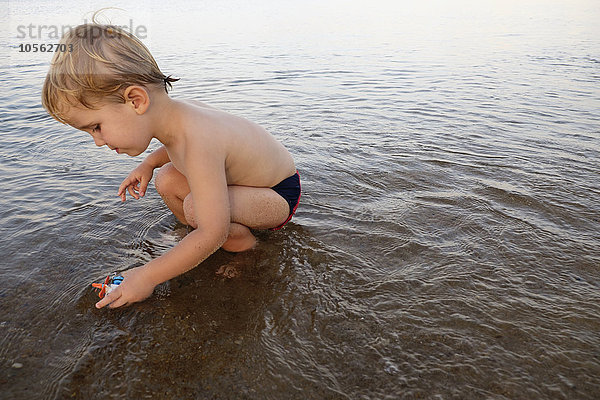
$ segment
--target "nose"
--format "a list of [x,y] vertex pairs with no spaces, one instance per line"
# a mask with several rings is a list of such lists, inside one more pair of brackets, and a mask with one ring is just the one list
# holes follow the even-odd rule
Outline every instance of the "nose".
[[96,146],[100,147],[105,145],[106,144],[101,138],[95,137],[93,139],[95,143]]

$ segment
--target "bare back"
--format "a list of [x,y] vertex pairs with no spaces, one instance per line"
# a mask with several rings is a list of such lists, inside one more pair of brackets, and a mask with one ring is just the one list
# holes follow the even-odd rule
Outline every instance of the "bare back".
[[211,147],[221,152],[224,160],[227,184],[254,187],[272,187],[295,173],[296,169],[292,157],[285,147],[275,139],[272,135],[259,125],[243,118],[228,113],[198,101],[179,102],[182,108],[183,128],[181,133],[184,139],[179,146],[168,149],[171,160],[175,166],[186,176],[180,156],[186,149],[204,146],[209,142]]

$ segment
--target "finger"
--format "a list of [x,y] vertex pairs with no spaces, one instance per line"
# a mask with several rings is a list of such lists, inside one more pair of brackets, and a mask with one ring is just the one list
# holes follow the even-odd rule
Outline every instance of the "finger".
[[125,191],[122,191],[120,190],[117,195],[120,197],[122,202],[126,201],[126,195]]
[[127,179],[123,180],[119,187],[118,192],[119,197],[120,195],[124,194],[125,189],[131,184],[131,179],[129,178],[125,178]]
[[96,308],[100,309],[110,304],[115,301],[119,298],[121,297],[121,290],[118,289],[120,288],[117,288],[102,299],[98,302],[96,304]]
[[112,309],[117,308],[128,305],[129,303],[122,295],[121,297],[110,304],[109,307],[110,308]]
[[130,186],[129,185],[128,190],[131,196],[137,199],[139,199],[139,196],[134,192],[133,187],[134,186]]
[[130,179],[126,179],[120,186],[117,194],[120,198],[121,197],[122,202],[126,201],[126,189],[130,188],[132,186],[130,186],[132,182]]
[[140,196],[144,196],[148,185],[149,181],[146,177],[142,177],[141,183],[140,186]]

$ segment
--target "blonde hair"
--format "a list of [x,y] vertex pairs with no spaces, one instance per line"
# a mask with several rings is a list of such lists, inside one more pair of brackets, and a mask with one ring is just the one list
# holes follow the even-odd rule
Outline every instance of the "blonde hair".
[[42,95],[42,104],[51,116],[62,123],[67,123],[64,112],[68,105],[80,105],[91,110],[102,101],[125,103],[123,92],[130,85],[163,87],[166,92],[168,86],[172,88],[171,82],[179,80],[163,74],[148,49],[138,38],[117,26],[94,23],[77,26],[64,35],[60,43],[65,45],[62,51],[57,51],[53,58],[43,86]]

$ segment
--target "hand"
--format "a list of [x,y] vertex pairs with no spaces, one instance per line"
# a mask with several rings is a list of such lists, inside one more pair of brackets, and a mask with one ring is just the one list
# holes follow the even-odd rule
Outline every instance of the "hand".
[[126,195],[125,190],[127,189],[132,197],[138,199],[144,196],[148,184],[152,177],[154,168],[145,162],[142,162],[139,166],[134,169],[123,181],[119,187],[118,193],[123,203],[126,199]]
[[152,281],[149,278],[144,267],[138,267],[121,273],[124,278],[121,284],[103,298],[103,299],[96,303],[96,308],[101,308],[107,305],[111,308],[115,308],[144,300],[152,294],[156,284]]

